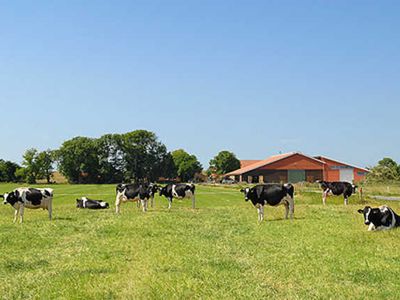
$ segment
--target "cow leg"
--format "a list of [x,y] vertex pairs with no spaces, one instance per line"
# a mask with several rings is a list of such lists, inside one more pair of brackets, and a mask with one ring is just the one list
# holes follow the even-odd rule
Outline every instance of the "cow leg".
[[289,209],[289,203],[288,202],[284,202],[285,210],[285,219],[288,219]]
[[323,193],[323,200],[322,198],[323,202],[323,205],[326,205],[326,201],[327,195],[328,192],[326,191],[324,192]]
[[118,214],[120,213],[120,209],[121,201],[119,193],[116,198],[115,207],[116,205],[116,213]]
[[168,198],[168,209],[171,209],[172,203],[172,197],[170,198]]
[[154,194],[151,198],[151,208],[155,207],[154,206]]
[[17,220],[19,212],[19,206],[16,210],[15,208],[14,217],[13,223],[15,223]]
[[22,206],[21,204],[19,212],[20,216],[20,224],[24,223],[23,222],[24,208],[23,204]]
[[375,230],[375,225],[372,223],[371,222],[368,228],[368,231],[372,231]]
[[143,199],[141,200],[140,200],[142,205],[143,211],[144,212],[148,211],[147,210],[147,205],[148,199]]
[[191,198],[192,198],[192,209],[195,209],[195,195],[193,194]]
[[[136,202],[137,204],[137,208],[140,208],[141,202],[141,200]],[[143,206],[143,203],[142,204]]]
[[348,197],[345,196],[344,199],[344,204],[347,205],[348,205]]
[[261,222],[263,221],[264,217],[264,207],[263,205],[259,205],[257,208],[258,216],[258,221]]

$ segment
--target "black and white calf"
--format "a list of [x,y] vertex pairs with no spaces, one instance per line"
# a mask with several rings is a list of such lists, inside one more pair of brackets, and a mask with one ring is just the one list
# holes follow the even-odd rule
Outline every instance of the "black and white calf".
[[337,196],[343,194],[344,200],[344,204],[347,205],[348,203],[348,199],[351,195],[356,193],[356,188],[358,187],[348,182],[335,182],[321,181],[317,181],[320,185],[323,191],[323,199],[322,199],[324,206],[326,203],[326,199],[329,194],[332,194]]
[[291,220],[293,218],[294,208],[294,189],[293,185],[289,184],[262,184],[249,188],[241,189],[245,196],[245,201],[250,200],[257,209],[258,213],[258,221],[261,222],[264,218],[264,205],[266,204],[271,206],[284,205],[285,207],[285,217],[287,220],[289,212]]
[[121,203],[130,202],[136,202],[140,201],[143,208],[143,212],[147,212],[148,202],[149,198],[151,197],[149,187],[145,184],[118,184],[116,188],[116,213],[120,213],[120,207]]
[[50,221],[52,218],[52,207],[53,193],[53,189],[49,188],[18,188],[8,193],[3,194],[5,195],[0,195],[0,197],[4,198],[4,204],[9,203],[15,210],[14,218],[14,222],[16,222],[19,213],[20,216],[20,223],[23,223],[24,208],[34,209],[38,209],[40,208],[49,210],[48,211]]
[[106,202],[102,200],[96,200],[90,199],[86,197],[83,197],[79,199],[76,199],[76,207],[79,208],[98,209],[105,209],[109,208],[109,204]]
[[359,208],[358,212],[364,216],[364,223],[369,226],[367,231],[378,230],[388,230],[400,226],[400,216],[395,213],[390,207],[384,205],[377,208],[371,208],[370,206],[366,206],[363,210]]
[[195,206],[195,185],[193,184],[189,184],[181,183],[179,184],[168,184],[160,189],[159,195],[161,196],[165,196],[168,200],[168,209],[170,209],[172,204],[172,199],[175,198],[179,199],[190,198],[192,201],[192,207],[194,210]]

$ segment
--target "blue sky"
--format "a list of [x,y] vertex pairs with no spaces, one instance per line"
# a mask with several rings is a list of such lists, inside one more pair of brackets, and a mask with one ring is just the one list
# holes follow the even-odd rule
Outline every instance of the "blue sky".
[[204,165],[220,150],[231,150],[241,159],[261,159],[278,152],[299,151],[312,155],[321,154],[363,166],[373,165],[383,157],[388,156],[400,161],[399,111],[400,107],[400,1],[394,1],[193,1],[0,1],[0,158],[20,162],[23,152],[32,146],[41,150],[59,147],[64,140],[77,136],[98,137],[106,133],[121,133],[138,129],[153,130],[170,150],[182,148],[196,155]]

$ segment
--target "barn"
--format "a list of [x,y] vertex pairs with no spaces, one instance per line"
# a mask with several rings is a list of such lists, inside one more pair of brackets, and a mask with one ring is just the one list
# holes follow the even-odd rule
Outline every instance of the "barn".
[[256,183],[281,182],[289,182],[293,183],[302,182],[315,182],[316,180],[339,181],[358,182],[364,179],[369,170],[349,164],[334,159],[323,156],[312,157],[298,152],[291,152],[272,156],[262,160],[245,160],[241,161],[241,168],[224,175],[240,182]]

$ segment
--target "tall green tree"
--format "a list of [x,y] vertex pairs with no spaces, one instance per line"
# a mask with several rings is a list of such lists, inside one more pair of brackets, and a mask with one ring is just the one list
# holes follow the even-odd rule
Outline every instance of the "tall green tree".
[[51,150],[47,150],[45,151],[39,152],[36,157],[36,161],[35,162],[38,168],[37,179],[46,179],[48,184],[49,183],[51,182],[51,177],[54,170],[54,152]]
[[210,163],[210,169],[217,173],[218,174],[225,174],[232,171],[240,168],[240,162],[237,158],[234,153],[227,151],[220,151],[214,158],[210,160],[209,165]]
[[56,153],[59,171],[72,183],[98,183],[100,178],[100,167],[97,144],[95,139],[84,137],[76,137],[72,139],[65,141]]
[[202,167],[200,163],[195,155],[191,155],[182,149],[179,149],[172,152],[172,157],[177,170],[177,174],[183,182],[184,181],[188,181],[193,179],[196,173],[200,173],[202,171]]
[[23,160],[22,164],[24,167],[24,171],[25,181],[30,184],[32,184],[36,183],[36,179],[38,178],[39,172],[39,167],[36,160],[39,153],[37,149],[33,148],[26,150],[23,156]]
[[167,162],[168,162],[168,153],[165,145],[160,142],[155,134],[152,132],[144,130],[136,130],[122,135],[122,149],[124,158],[125,180],[145,180],[152,181],[161,176]]
[[124,157],[124,153],[122,149],[122,136],[118,134],[106,134],[96,140],[99,162],[99,169],[100,179],[102,183],[111,183],[122,182],[124,179],[124,170],[125,166]]

